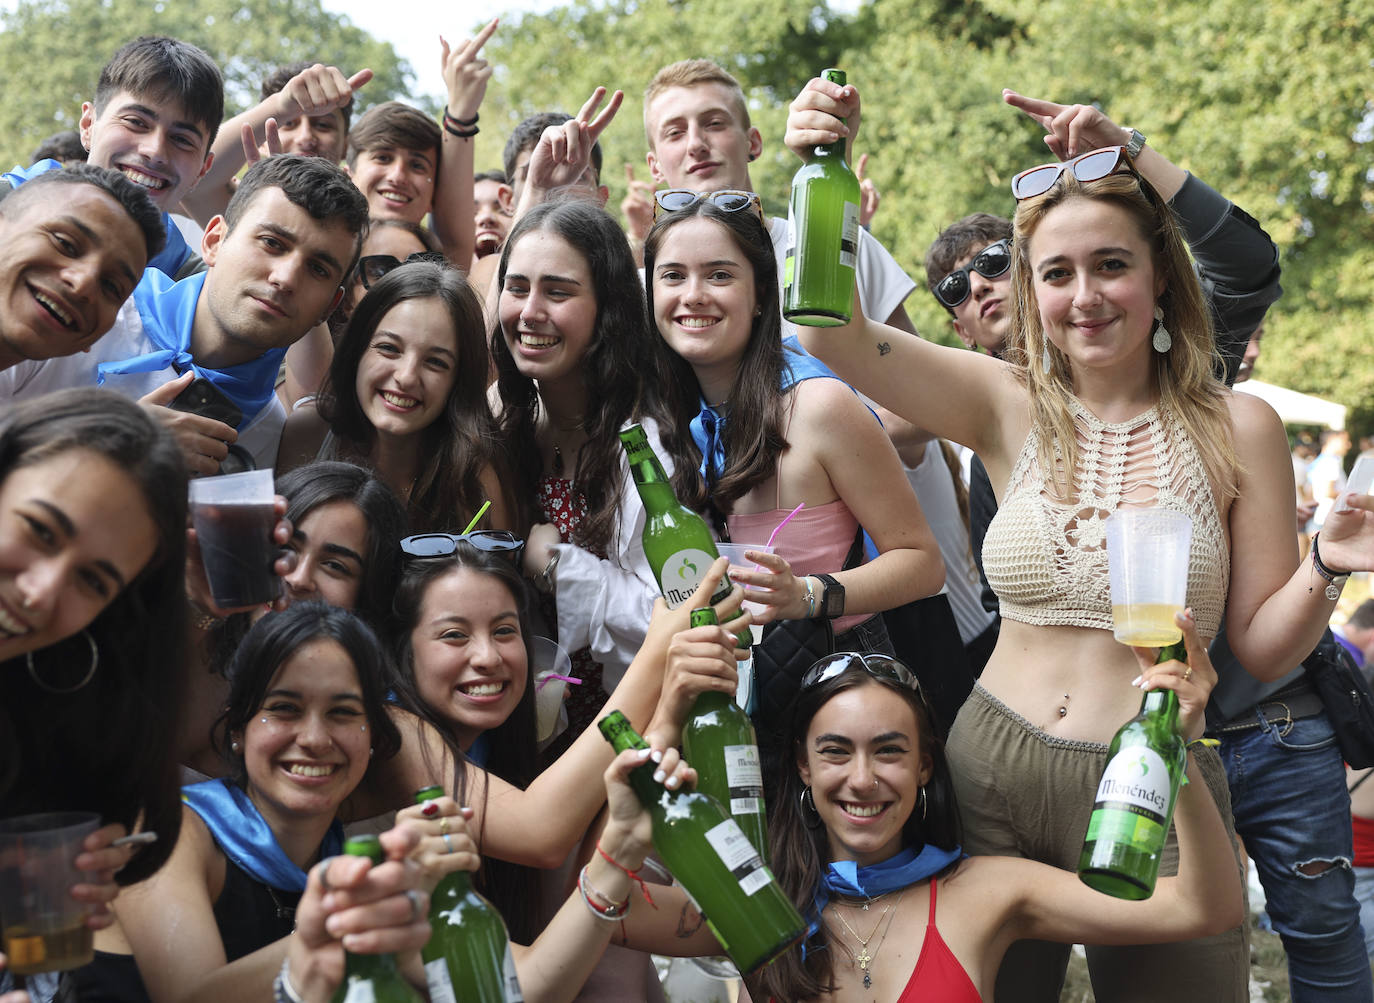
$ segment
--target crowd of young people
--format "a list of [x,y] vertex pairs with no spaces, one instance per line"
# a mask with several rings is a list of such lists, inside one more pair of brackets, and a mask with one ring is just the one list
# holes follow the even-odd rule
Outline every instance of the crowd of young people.
[[[799,675],[764,782],[776,878],[812,925],[804,944],[745,981],[752,1000],[1058,999],[1070,943],[1085,943],[1099,1000],[1247,1000],[1249,959],[1239,836],[1258,864],[1290,962],[1294,1000],[1373,1000],[1351,871],[1349,799],[1331,727],[1300,668],[1334,609],[1324,579],[1374,568],[1374,498],[1334,498],[1310,557],[1298,558],[1284,430],[1268,406],[1226,387],[1278,290],[1277,250],[1252,218],[1096,108],[1003,95],[1043,129],[1054,160],[1013,179],[1013,220],[976,212],[937,236],[926,263],[928,285],[969,351],[919,339],[901,305],[915,285],[866,229],[858,242],[854,321],[839,329],[794,328],[780,316],[781,266],[794,235],[754,194],[748,167],[764,148],[738,82],[714,63],[693,59],[660,69],[643,98],[651,187],[632,185],[623,228],[606,210],[599,143],[624,101],[598,87],[577,113],[536,115],[509,137],[502,171],[473,176],[492,24],[441,54],[448,101],[441,123],[398,101],[349,115],[371,72],[300,63],[265,83],[262,103],[223,124],[223,80],[206,53],[174,38],[139,37],[113,55],[81,117],[87,166],[48,161],[5,175],[0,215],[0,497],[0,817],[70,807],[103,816],[77,865],[98,879],[73,888],[99,932],[92,965],[29,985],[34,1000],[330,999],[347,950],[398,952],[418,985],[428,889],[448,871],[467,868],[508,920],[526,1000],[662,999],[647,956],[722,953],[692,901],[665,886],[651,909],[629,882],[650,851],[647,820],[626,779],[644,756],[614,756],[593,722],[617,708],[648,736],[670,787],[693,778],[673,748],[696,694],[736,689],[742,587],[752,589],[766,645],[778,622],[830,619],[838,652]],[[1135,712],[1142,688],[1176,691],[1190,743],[1189,774],[1155,898],[1130,904],[1088,890],[1072,874],[1112,732]],[[1183,666],[1113,641],[1101,521],[1120,506],[1184,510],[1194,521]],[[226,470],[225,461],[277,469],[281,596],[269,609],[216,607],[186,520],[186,480]],[[760,545],[799,508],[717,609],[723,626],[688,628],[727,573],[718,560],[689,603],[668,610],[640,540],[646,518],[617,436],[627,421],[643,425],[679,497],[725,540]],[[796,153],[853,136],[858,90],[813,79],[792,102],[785,141]],[[535,730],[534,635],[562,643],[577,678],[562,734],[541,744]],[[971,555],[996,594],[990,611],[952,615],[945,568],[972,576]],[[336,856],[344,824],[384,831],[389,862],[370,871]],[[191,382],[204,382],[241,417],[180,407]],[[1291,781],[1272,785],[1245,772],[1259,740]],[[976,453],[970,485],[944,460],[936,436]],[[110,844],[132,828],[159,835],[138,852]],[[413,791],[434,783],[449,795],[421,810]],[[974,524],[943,512],[971,493]]]

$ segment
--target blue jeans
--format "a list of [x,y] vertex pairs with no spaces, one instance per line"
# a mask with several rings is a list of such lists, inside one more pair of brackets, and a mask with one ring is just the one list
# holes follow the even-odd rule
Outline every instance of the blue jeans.
[[1371,972],[1354,891],[1350,805],[1342,759],[1326,714],[1277,725],[1263,722],[1258,729],[1222,736],[1220,751],[1231,790],[1235,827],[1257,868],[1267,899],[1267,911],[1287,953],[1292,1000],[1296,1003],[1374,1003]]

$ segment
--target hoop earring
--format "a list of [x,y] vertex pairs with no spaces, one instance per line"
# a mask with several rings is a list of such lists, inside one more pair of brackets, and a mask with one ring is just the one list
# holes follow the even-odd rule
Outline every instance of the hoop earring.
[[1152,345],[1155,351],[1160,354],[1166,354],[1172,346],[1172,336],[1165,326],[1163,318],[1164,314],[1162,308],[1157,304],[1154,309],[1155,326],[1152,339]]
[[801,815],[803,822],[808,829],[813,830],[820,828],[823,823],[815,806],[811,785],[805,785],[799,797],[801,809]]
[[921,818],[923,822],[926,820],[927,812],[927,796],[925,787],[923,785],[919,790],[919,803]]
[[1049,343],[1047,338],[1042,345],[1041,367],[1043,374],[1049,375],[1052,368],[1052,360],[1049,349]]
[[26,661],[28,673],[36,685],[41,689],[51,694],[64,695],[74,693],[84,688],[93,678],[98,666],[99,654],[97,645],[93,637],[87,629],[81,631],[89,646],[91,654],[91,661],[87,672],[83,678],[74,685],[66,687],[59,687],[51,685],[43,680],[39,675],[35,664],[32,651],[26,653]]

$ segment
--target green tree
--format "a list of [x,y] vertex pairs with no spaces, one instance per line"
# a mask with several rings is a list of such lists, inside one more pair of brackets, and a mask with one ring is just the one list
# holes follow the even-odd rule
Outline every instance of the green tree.
[[338,65],[347,73],[370,66],[377,75],[359,94],[355,113],[370,104],[406,95],[414,73],[388,43],[379,42],[341,16],[325,11],[318,0],[199,0],[195,3],[137,0],[21,0],[13,10],[0,16],[0,88],[6,99],[0,107],[0,164],[25,163],[38,141],[58,130],[77,127],[82,101],[92,100],[100,69],[121,44],[141,34],[163,34],[183,39],[203,47],[219,64],[226,80],[226,118],[259,101],[261,81],[280,65],[305,58]]

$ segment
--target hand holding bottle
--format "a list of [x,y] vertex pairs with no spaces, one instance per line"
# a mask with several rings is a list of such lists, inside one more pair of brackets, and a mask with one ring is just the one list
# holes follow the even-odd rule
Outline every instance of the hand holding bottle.
[[451,798],[445,796],[420,804],[410,805],[397,812],[397,824],[405,823],[421,835],[420,841],[409,857],[420,869],[423,889],[432,894],[442,878],[456,871],[476,872],[481,866],[481,857],[466,825],[474,813],[470,807],[460,806]]
[[[631,771],[649,761],[657,762],[656,776],[670,791],[696,784],[697,775],[675,748],[655,749],[627,750],[618,755],[604,773],[608,808],[606,825],[599,840],[600,847],[617,863],[630,870],[638,870],[653,847],[651,816],[631,787],[629,777]],[[618,894],[618,888],[605,890]]]
[[810,79],[790,105],[784,141],[788,148],[803,160],[809,160],[815,147],[831,144],[842,138],[849,140],[846,146],[852,150],[852,142],[859,132],[861,113],[859,94],[852,84],[839,85],[818,77]]
[[1208,655],[1207,647],[1198,634],[1192,612],[1189,608],[1175,615],[1175,622],[1181,628],[1187,653],[1187,664],[1174,660],[1155,664],[1158,648],[1132,647],[1141,668],[1141,673],[1133,683],[1143,690],[1166,689],[1175,691],[1179,701],[1179,732],[1186,742],[1201,737],[1205,729],[1205,709],[1218,677]]
[[[665,674],[660,697],[652,720],[645,733],[651,744],[671,747],[680,744],[682,727],[698,696],[705,692],[719,692],[733,698],[739,681],[734,663],[742,655],[747,657],[748,651],[737,646],[735,636],[719,624],[690,628],[675,635],[669,646]],[[731,629],[747,628],[747,622],[741,618],[731,624]]]
[[[690,628],[690,610],[711,604],[711,598],[726,576],[729,565],[727,559],[720,557],[712,563],[690,597],[675,608],[669,608],[661,597],[655,600],[653,612],[642,649],[655,645],[665,652],[674,636]],[[744,597],[743,589],[735,587],[719,602],[714,605],[719,622],[730,625],[739,618]]]

